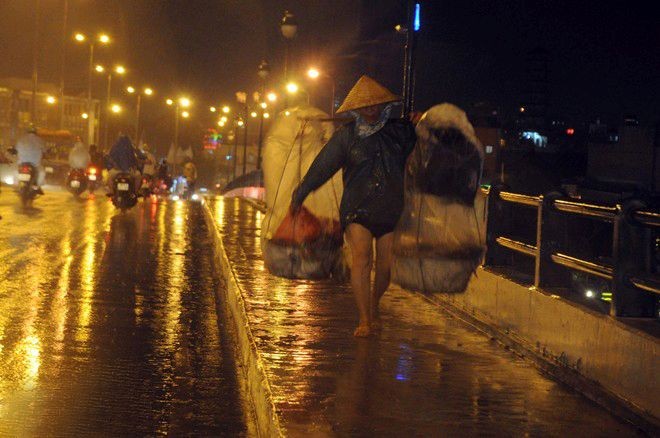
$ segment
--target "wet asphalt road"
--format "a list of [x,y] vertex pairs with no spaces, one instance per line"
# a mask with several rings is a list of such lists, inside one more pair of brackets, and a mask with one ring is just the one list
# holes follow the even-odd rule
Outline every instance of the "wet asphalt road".
[[5,188],[0,195],[0,333],[0,436],[139,436],[150,435],[243,436],[248,433],[234,367],[233,350],[216,307],[213,290],[218,286],[212,272],[211,252],[200,205],[181,202],[142,203],[123,216],[103,196],[76,201],[68,193],[50,193],[36,200],[34,210],[21,211],[16,195]]

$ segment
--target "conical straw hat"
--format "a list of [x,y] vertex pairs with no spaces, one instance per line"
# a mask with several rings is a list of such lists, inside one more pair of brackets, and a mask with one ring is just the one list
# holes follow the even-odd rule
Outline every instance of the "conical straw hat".
[[337,109],[336,113],[340,113],[375,105],[397,101],[402,99],[393,93],[370,77],[363,75],[357,82],[349,92],[341,106]]

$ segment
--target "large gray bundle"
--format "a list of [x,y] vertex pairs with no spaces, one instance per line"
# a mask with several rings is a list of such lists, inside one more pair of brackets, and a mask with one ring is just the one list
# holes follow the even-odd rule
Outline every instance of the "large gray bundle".
[[481,262],[485,248],[485,196],[477,196],[483,161],[483,150],[464,112],[452,104],[445,103],[433,107],[423,115],[416,128],[418,139],[407,165],[405,179],[405,203],[403,212],[394,234],[394,249],[393,280],[404,287],[425,292],[451,293],[464,292],[471,276]]

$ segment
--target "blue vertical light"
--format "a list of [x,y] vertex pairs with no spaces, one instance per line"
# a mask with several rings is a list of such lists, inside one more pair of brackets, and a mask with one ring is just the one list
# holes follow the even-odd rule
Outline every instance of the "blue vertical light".
[[419,31],[421,27],[421,8],[420,3],[416,3],[415,5],[414,26],[414,31]]

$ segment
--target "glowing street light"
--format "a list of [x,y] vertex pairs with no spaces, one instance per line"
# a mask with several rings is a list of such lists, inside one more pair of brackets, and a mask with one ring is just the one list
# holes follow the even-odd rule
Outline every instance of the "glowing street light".
[[46,98],[46,102],[51,105],[55,104],[56,102],[56,98],[53,96],[49,96]]
[[107,44],[110,42],[110,37],[106,34],[101,34],[98,39],[100,43]]
[[126,71],[125,67],[119,65],[115,67],[115,72],[122,75],[126,73]]
[[130,94],[136,93],[134,92],[136,91],[134,87],[130,86],[129,85],[126,89],[126,91]]
[[260,105],[262,109],[266,109],[268,105],[267,104],[266,102],[262,102],[261,104],[260,102]]
[[237,125],[240,127],[244,126],[244,121],[242,120],[238,120]]
[[277,94],[273,92],[269,92],[267,95],[267,100],[271,102],[275,102],[277,99]]
[[187,111],[183,111],[182,110],[181,115],[184,118],[188,118],[190,115],[191,114]]
[[189,98],[185,97],[181,97],[179,100],[179,105],[184,108],[187,108],[191,106],[191,102]]
[[167,100],[166,98],[166,103],[168,106],[172,106],[174,102],[172,99],[168,98]]
[[250,116],[254,118],[256,118],[258,114],[256,114],[258,113],[254,111],[250,113]]
[[144,94],[148,96],[154,95],[153,94],[154,92],[152,88],[146,87],[144,90]]
[[76,33],[74,36],[75,40],[79,42],[84,42],[86,39],[85,35],[81,33]]
[[225,105],[224,107],[223,105],[222,111],[224,114],[228,114],[230,111],[230,107]]
[[311,79],[316,80],[322,76],[330,80],[332,85],[331,104],[331,117],[334,117],[335,95],[335,87],[336,89],[334,78],[327,74],[323,73],[314,67],[310,67],[307,72],[307,76]]
[[220,122],[221,121],[226,123],[228,120],[229,119],[225,116],[223,116],[220,118]]
[[94,69],[95,71],[99,73],[103,73],[105,70],[105,68],[101,65],[96,65]]
[[210,112],[215,113],[217,110],[215,106],[212,106],[209,108]]
[[88,113],[82,113],[81,116],[83,119],[87,120],[89,117]]
[[291,94],[295,94],[299,91],[299,87],[296,83],[292,82],[290,82],[286,84],[286,88],[287,92]]
[[268,112],[264,112],[266,113],[263,113],[263,117],[266,118],[266,119],[270,117],[269,113]]
[[111,111],[116,114],[120,113],[122,111],[122,107],[121,106],[117,104],[113,104],[111,107]]

